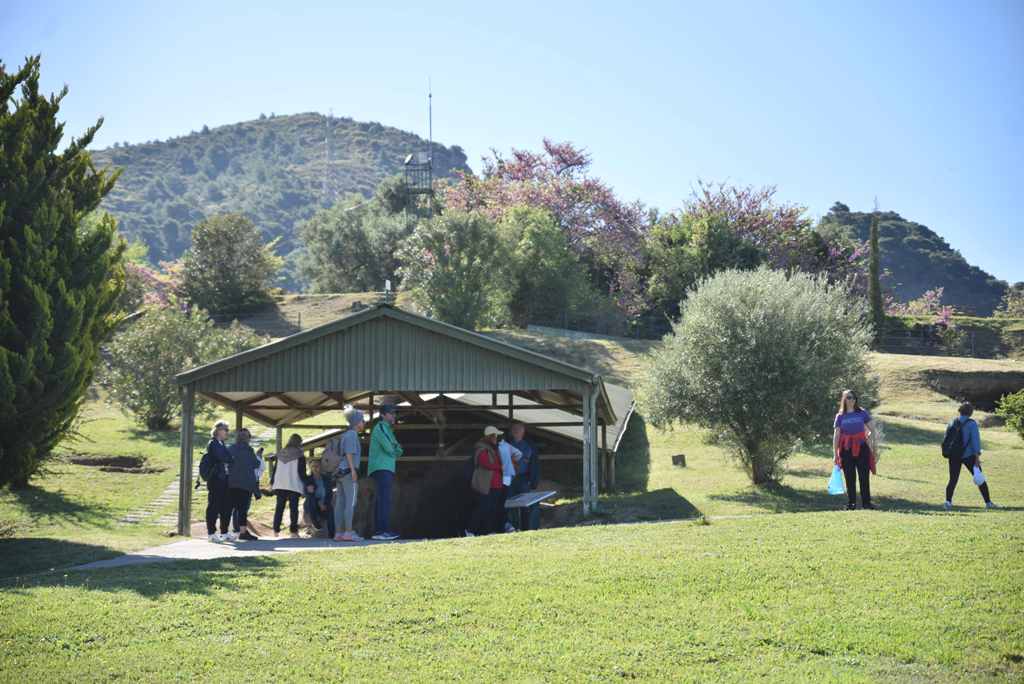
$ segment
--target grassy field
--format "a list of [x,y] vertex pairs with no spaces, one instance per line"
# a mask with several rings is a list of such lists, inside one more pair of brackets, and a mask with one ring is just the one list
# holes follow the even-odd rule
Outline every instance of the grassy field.
[[[83,434],[28,492],[0,492],[0,529],[14,532],[0,542],[0,681],[109,679],[230,681],[256,674],[263,678],[560,680],[641,678],[676,681],[774,679],[832,681],[995,681],[1024,679],[1024,443],[1001,427],[983,427],[986,470],[999,511],[984,511],[976,488],[963,476],[952,514],[940,510],[947,469],[936,444],[956,402],[928,388],[929,371],[1005,373],[1021,369],[1013,362],[875,354],[871,362],[883,377],[882,403],[874,412],[885,428],[887,446],[871,487],[882,512],[840,511],[844,500],[823,491],[831,463],[827,448],[811,448],[792,457],[782,484],[755,489],[724,451],[703,430],[646,430],[646,441],[627,448],[650,451],[633,489],[602,497],[601,523],[664,520],[657,524],[589,524],[527,534],[226,561],[189,562],[89,572],[67,571],[74,564],[158,543],[168,531],[151,520],[131,526],[117,520],[154,500],[176,476],[177,433],[147,434],[97,398],[89,403]],[[651,344],[628,340],[569,340],[500,332],[512,341],[614,372],[614,380],[632,383]],[[143,457],[151,473],[115,473],[69,462],[72,458],[119,455]],[[685,453],[688,467],[673,467],[670,456]]]

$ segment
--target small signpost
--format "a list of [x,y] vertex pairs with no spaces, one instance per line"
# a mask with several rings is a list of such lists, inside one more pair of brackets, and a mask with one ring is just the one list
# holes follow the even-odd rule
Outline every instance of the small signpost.
[[527,492],[517,495],[506,500],[505,505],[505,509],[522,508],[528,507],[550,498],[558,493],[554,490],[548,491],[535,491]]

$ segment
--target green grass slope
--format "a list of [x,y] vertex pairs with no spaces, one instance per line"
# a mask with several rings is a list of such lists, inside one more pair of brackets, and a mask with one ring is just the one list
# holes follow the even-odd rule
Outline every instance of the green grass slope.
[[[68,565],[156,543],[165,531],[155,524],[118,525],[115,518],[152,500],[173,480],[177,434],[146,435],[96,398],[81,441],[66,450],[87,454],[141,454],[168,471],[120,475],[60,461],[26,493],[0,492],[0,529],[13,529],[14,537],[0,540],[0,671],[6,681],[107,679],[237,681],[244,677],[431,681],[451,679],[576,681],[586,679],[856,681],[1013,681],[1024,675],[1024,442],[983,415],[984,464],[999,511],[986,511],[970,478],[962,477],[952,514],[940,510],[947,467],[936,446],[955,402],[929,386],[930,373],[1016,373],[1015,362],[877,354],[871,361],[883,378],[882,404],[875,411],[887,438],[872,491],[883,512],[841,511],[843,499],[824,493],[831,462],[827,446],[795,454],[781,485],[753,488],[725,451],[702,431],[687,426],[661,431],[648,427],[645,440],[626,449],[650,452],[649,462],[630,487],[602,497],[602,515],[582,525],[523,534],[224,561],[188,562],[88,572],[67,571]],[[491,333],[604,370],[626,383],[634,380],[651,345],[628,340],[574,340],[523,333]],[[685,452],[687,468],[673,467],[670,456]],[[659,520],[659,524],[601,524]],[[291,299],[285,308],[311,304]]]
[[1024,676],[1024,533],[1018,511],[987,514],[929,515],[823,513],[722,521],[703,526],[690,523],[563,529],[537,533],[243,560],[182,563],[22,580],[0,592],[0,666],[9,681],[154,680],[182,679],[227,682],[249,679],[395,681],[564,681],[638,679],[669,681],[746,681],[759,678],[795,681],[915,681],[1012,680]]
[[[349,192],[369,196],[383,178],[400,172],[406,155],[427,150],[428,143],[419,136],[374,122],[358,122],[346,117],[326,117],[312,112],[287,116],[272,116],[204,130],[166,140],[119,146],[91,152],[98,166],[113,166],[123,170],[118,183],[102,205],[118,219],[122,233],[146,243],[152,261],[176,258],[189,246],[192,227],[206,216],[227,211],[247,214],[268,238],[282,237],[280,252],[285,255],[295,248],[295,227],[322,205],[325,174],[330,192],[339,199]],[[467,167],[463,149],[434,143],[432,150],[436,178],[442,178]],[[325,157],[325,136],[330,151]]]

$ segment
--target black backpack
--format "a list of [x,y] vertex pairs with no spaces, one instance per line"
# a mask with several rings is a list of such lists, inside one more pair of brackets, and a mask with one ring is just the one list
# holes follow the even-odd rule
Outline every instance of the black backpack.
[[951,458],[962,459],[965,448],[963,441],[963,434],[962,430],[963,426],[967,421],[961,421],[958,419],[953,419],[947,426],[941,449],[943,457],[947,459]]

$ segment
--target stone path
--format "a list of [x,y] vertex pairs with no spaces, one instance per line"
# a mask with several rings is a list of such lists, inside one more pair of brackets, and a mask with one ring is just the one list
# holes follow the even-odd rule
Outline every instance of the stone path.
[[121,567],[182,560],[206,560],[226,558],[240,558],[300,552],[337,550],[383,544],[408,543],[414,540],[404,540],[393,542],[366,540],[359,542],[336,542],[322,538],[289,538],[277,539],[265,538],[255,541],[228,543],[212,543],[203,538],[192,538],[131,553],[111,559],[96,561],[71,568],[75,570],[86,570]]
[[[176,507],[179,491],[180,476],[175,476],[174,480],[169,484],[157,498],[136,511],[130,512],[117,521],[122,524],[135,524],[146,523],[167,526],[174,526],[177,522]],[[192,482],[198,475],[198,462],[193,465]],[[175,505],[169,514],[165,512],[168,506]],[[165,511],[163,515],[158,514]]]
[[[157,498],[141,508],[127,514],[117,521],[121,524],[152,524],[164,527],[175,527],[177,523],[177,505],[180,476],[176,476],[173,480]],[[254,434],[252,442],[255,448],[263,445],[272,449],[275,438],[275,430],[271,428],[266,428]],[[196,457],[193,467],[193,471],[191,479],[193,483],[198,476],[199,461]],[[167,512],[167,508],[173,504],[174,508]]]

